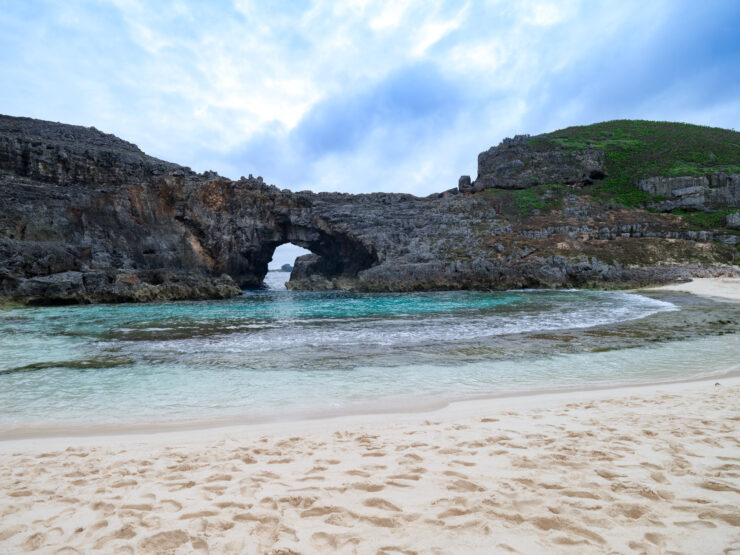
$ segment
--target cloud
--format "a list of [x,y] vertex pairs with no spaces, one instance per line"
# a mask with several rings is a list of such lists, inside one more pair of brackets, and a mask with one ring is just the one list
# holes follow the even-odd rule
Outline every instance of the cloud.
[[353,191],[396,190],[424,194],[452,187],[461,173],[475,174],[476,154],[514,133],[536,132],[619,117],[678,120],[740,128],[740,44],[737,40],[740,6],[730,2],[669,0],[594,3],[587,0],[551,1],[421,1],[319,0],[276,4],[242,0],[209,3],[181,0],[152,3],[141,0],[0,1],[0,79],[4,86],[2,112],[95,126],[135,142],[148,153],[202,170],[213,169],[232,177],[253,172],[282,187]]
[[399,69],[368,89],[363,88],[350,94],[344,93],[324,100],[309,111],[294,129],[292,135],[303,151],[311,155],[323,155],[330,152],[336,153],[355,149],[372,129],[388,127],[402,128],[424,120],[431,119],[442,122],[444,118],[450,118],[464,105],[463,91],[443,76],[433,65],[427,63],[410,65]]

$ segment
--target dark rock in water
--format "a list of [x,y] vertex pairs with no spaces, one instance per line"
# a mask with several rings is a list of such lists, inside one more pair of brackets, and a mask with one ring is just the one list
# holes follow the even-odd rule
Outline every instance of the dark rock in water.
[[338,285],[335,280],[337,276],[336,270],[331,260],[315,254],[309,254],[298,257],[295,261],[295,265],[290,277],[290,281],[286,283],[286,287],[291,290],[328,290],[337,289]]
[[[731,231],[695,230],[674,216],[595,204],[588,195],[543,196],[532,210],[494,195],[472,194],[489,178],[514,190],[532,183],[534,173],[516,170],[528,139],[519,137],[481,155],[483,174],[468,188],[468,180],[460,180],[460,188],[429,198],[387,193],[359,194],[293,192],[268,185],[259,176],[232,181],[212,172],[197,174],[187,168],[147,156],[134,145],[94,129],[0,115],[0,192],[4,201],[0,217],[0,300],[37,304],[222,298],[240,294],[241,288],[260,286],[276,246],[289,242],[313,251],[297,259],[287,286],[291,289],[342,289],[366,291],[399,291],[449,289],[503,289],[525,287],[631,287],[693,276],[737,273]],[[603,169],[598,155],[587,150],[582,153],[534,157],[529,161],[535,168],[554,163],[563,179],[582,183]]]
[[281,267],[281,271],[284,272],[292,272],[293,270],[293,266],[289,264],[283,264]]

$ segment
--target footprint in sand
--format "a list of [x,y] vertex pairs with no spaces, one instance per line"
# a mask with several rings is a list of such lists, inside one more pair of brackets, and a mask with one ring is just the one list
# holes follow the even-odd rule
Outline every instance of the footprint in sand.
[[384,499],[380,498],[370,498],[366,500],[362,503],[366,506],[380,509],[390,511],[401,512],[400,508],[392,503]]
[[642,505],[621,503],[613,506],[609,513],[613,516],[624,516],[631,519],[638,519],[648,512],[648,508]]
[[6,540],[13,536],[26,530],[28,526],[22,525],[17,525],[4,530],[0,531],[0,541]]
[[63,529],[59,527],[55,527],[47,532],[46,543],[51,544],[59,543],[59,539],[60,540],[64,534]]
[[385,487],[379,484],[363,483],[357,482],[359,483],[354,483],[350,485],[351,488],[369,492],[374,492],[381,491]]
[[202,538],[195,538],[191,540],[191,545],[194,553],[205,554],[209,554],[209,547],[207,542]]
[[278,506],[277,502],[271,497],[265,497],[259,501],[259,505],[263,508],[268,509],[275,510],[279,507]]
[[712,522],[708,521],[697,520],[695,521],[680,521],[674,522],[675,525],[684,528],[695,530],[701,530],[711,528],[716,528],[716,524]]
[[137,485],[137,481],[133,479],[125,479],[127,480],[122,480],[117,482],[111,485],[113,486],[110,487],[117,488],[128,487]]
[[21,490],[20,490],[13,492],[10,493],[9,496],[18,498],[19,497],[25,497],[30,496],[34,493],[32,491],[25,489]]
[[454,460],[449,464],[452,464],[464,466],[469,467],[474,466],[477,464],[474,462],[465,461],[461,460]]
[[46,533],[39,532],[28,536],[22,544],[22,547],[27,551],[33,551],[38,550],[41,546],[45,544],[46,540]]
[[206,478],[205,482],[211,483],[209,482],[226,481],[230,481],[232,480],[232,476],[227,474],[215,474],[217,475],[213,475]]
[[319,517],[335,513],[346,513],[345,509],[340,507],[330,506],[324,506],[322,507],[313,507],[303,511],[299,514],[301,518]]
[[242,513],[234,516],[233,519],[234,521],[257,522],[264,524],[276,524],[280,521],[277,516],[268,514]]
[[439,514],[437,518],[441,519],[449,518],[453,517],[464,516],[471,514],[471,511],[466,509],[451,508]]
[[401,547],[395,546],[383,546],[378,550],[377,555],[418,555],[418,552],[414,550],[408,550]]
[[459,479],[447,486],[447,489],[452,491],[469,492],[482,492],[486,489],[473,482],[463,479]]
[[290,496],[278,499],[279,503],[288,505],[295,508],[306,508],[310,507],[317,501],[317,497],[313,496]]
[[148,512],[153,510],[153,506],[149,504],[127,504],[121,506],[121,509],[126,510],[144,511]]
[[215,511],[203,510],[198,512],[188,513],[183,514],[178,518],[181,520],[187,520],[199,518],[216,516],[219,514]]
[[349,545],[358,545],[360,542],[360,538],[347,534],[330,534],[323,532],[316,532],[311,537],[311,543],[316,550],[324,552],[333,552]]
[[392,475],[388,477],[393,480],[407,480],[416,481],[420,480],[421,476],[417,474],[409,473],[406,473],[402,474]]
[[178,529],[179,530],[166,531],[158,533],[141,540],[138,544],[139,549],[145,553],[164,553],[173,552],[182,545],[190,541],[190,536],[184,530]]
[[220,502],[214,505],[220,509],[230,508],[247,509],[253,506],[250,504],[246,504],[238,502],[230,501],[226,501]]

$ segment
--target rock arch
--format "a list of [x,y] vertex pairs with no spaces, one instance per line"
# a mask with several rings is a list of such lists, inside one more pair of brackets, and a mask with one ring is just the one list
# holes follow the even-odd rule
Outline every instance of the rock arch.
[[260,287],[268,270],[268,264],[278,246],[291,242],[314,253],[312,270],[333,284],[340,278],[355,278],[359,272],[378,263],[378,257],[374,245],[361,235],[337,213],[335,204],[317,200],[320,196],[312,193],[295,193],[280,190],[254,179],[234,181],[219,177],[194,185],[175,218],[187,232],[189,245],[193,245],[201,262],[210,272],[227,274],[242,288]]

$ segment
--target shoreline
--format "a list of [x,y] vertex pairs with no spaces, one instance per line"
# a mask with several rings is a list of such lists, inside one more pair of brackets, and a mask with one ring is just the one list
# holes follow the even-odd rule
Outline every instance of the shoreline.
[[[152,434],[161,435],[207,431],[215,433],[242,428],[293,426],[302,422],[330,423],[355,418],[384,418],[403,415],[435,415],[457,404],[480,403],[482,410],[487,405],[501,406],[532,398],[544,400],[557,397],[578,399],[591,394],[597,395],[624,390],[634,390],[722,379],[732,379],[740,376],[740,365],[705,373],[696,373],[683,378],[640,382],[626,382],[591,386],[587,384],[551,389],[513,390],[437,398],[431,396],[407,400],[403,399],[380,403],[368,401],[348,407],[306,412],[298,411],[281,416],[272,415],[251,417],[237,416],[212,419],[165,420],[145,423],[131,422],[119,425],[105,423],[97,425],[73,423],[57,426],[37,425],[0,429],[0,451],[7,442],[30,440],[35,441],[58,438],[119,437],[141,437]],[[635,293],[657,291],[678,291],[694,295],[733,301],[740,298],[740,278],[697,278],[693,282],[633,290]]]
[[430,410],[350,415],[164,430],[115,431],[0,439],[0,552],[34,551],[70,555],[94,551],[149,554],[264,553],[481,553],[720,552],[740,546],[740,486],[740,366],[683,380],[458,400]]
[[359,420],[383,424],[390,420],[428,418],[457,412],[458,407],[465,407],[466,414],[484,410],[503,410],[511,407],[547,404],[643,393],[661,388],[682,390],[684,386],[715,384],[718,380],[735,385],[740,385],[740,365],[719,371],[675,380],[629,384],[625,383],[602,387],[598,386],[557,389],[535,390],[489,394],[437,401],[423,400],[412,406],[389,405],[384,408],[327,411],[323,413],[293,414],[284,418],[270,417],[248,421],[241,417],[213,420],[166,421],[153,423],[134,423],[117,426],[105,424],[96,426],[78,425],[56,428],[41,426],[0,431],[0,453],[5,452],[7,446],[59,441],[63,443],[67,440],[101,440],[103,444],[109,439],[134,439],[144,441],[149,437],[157,438],[157,442],[178,439],[181,435],[190,436],[194,433],[224,436],[229,434],[263,430],[268,433],[303,425],[309,429]]
[[0,446],[0,551],[77,554],[93,551],[140,553],[353,553],[362,552],[514,553],[625,552],[717,552],[740,543],[737,474],[739,469],[740,377],[710,381],[519,399],[495,406],[479,401],[457,403],[432,413],[343,417],[339,419],[157,434],[7,441]]

